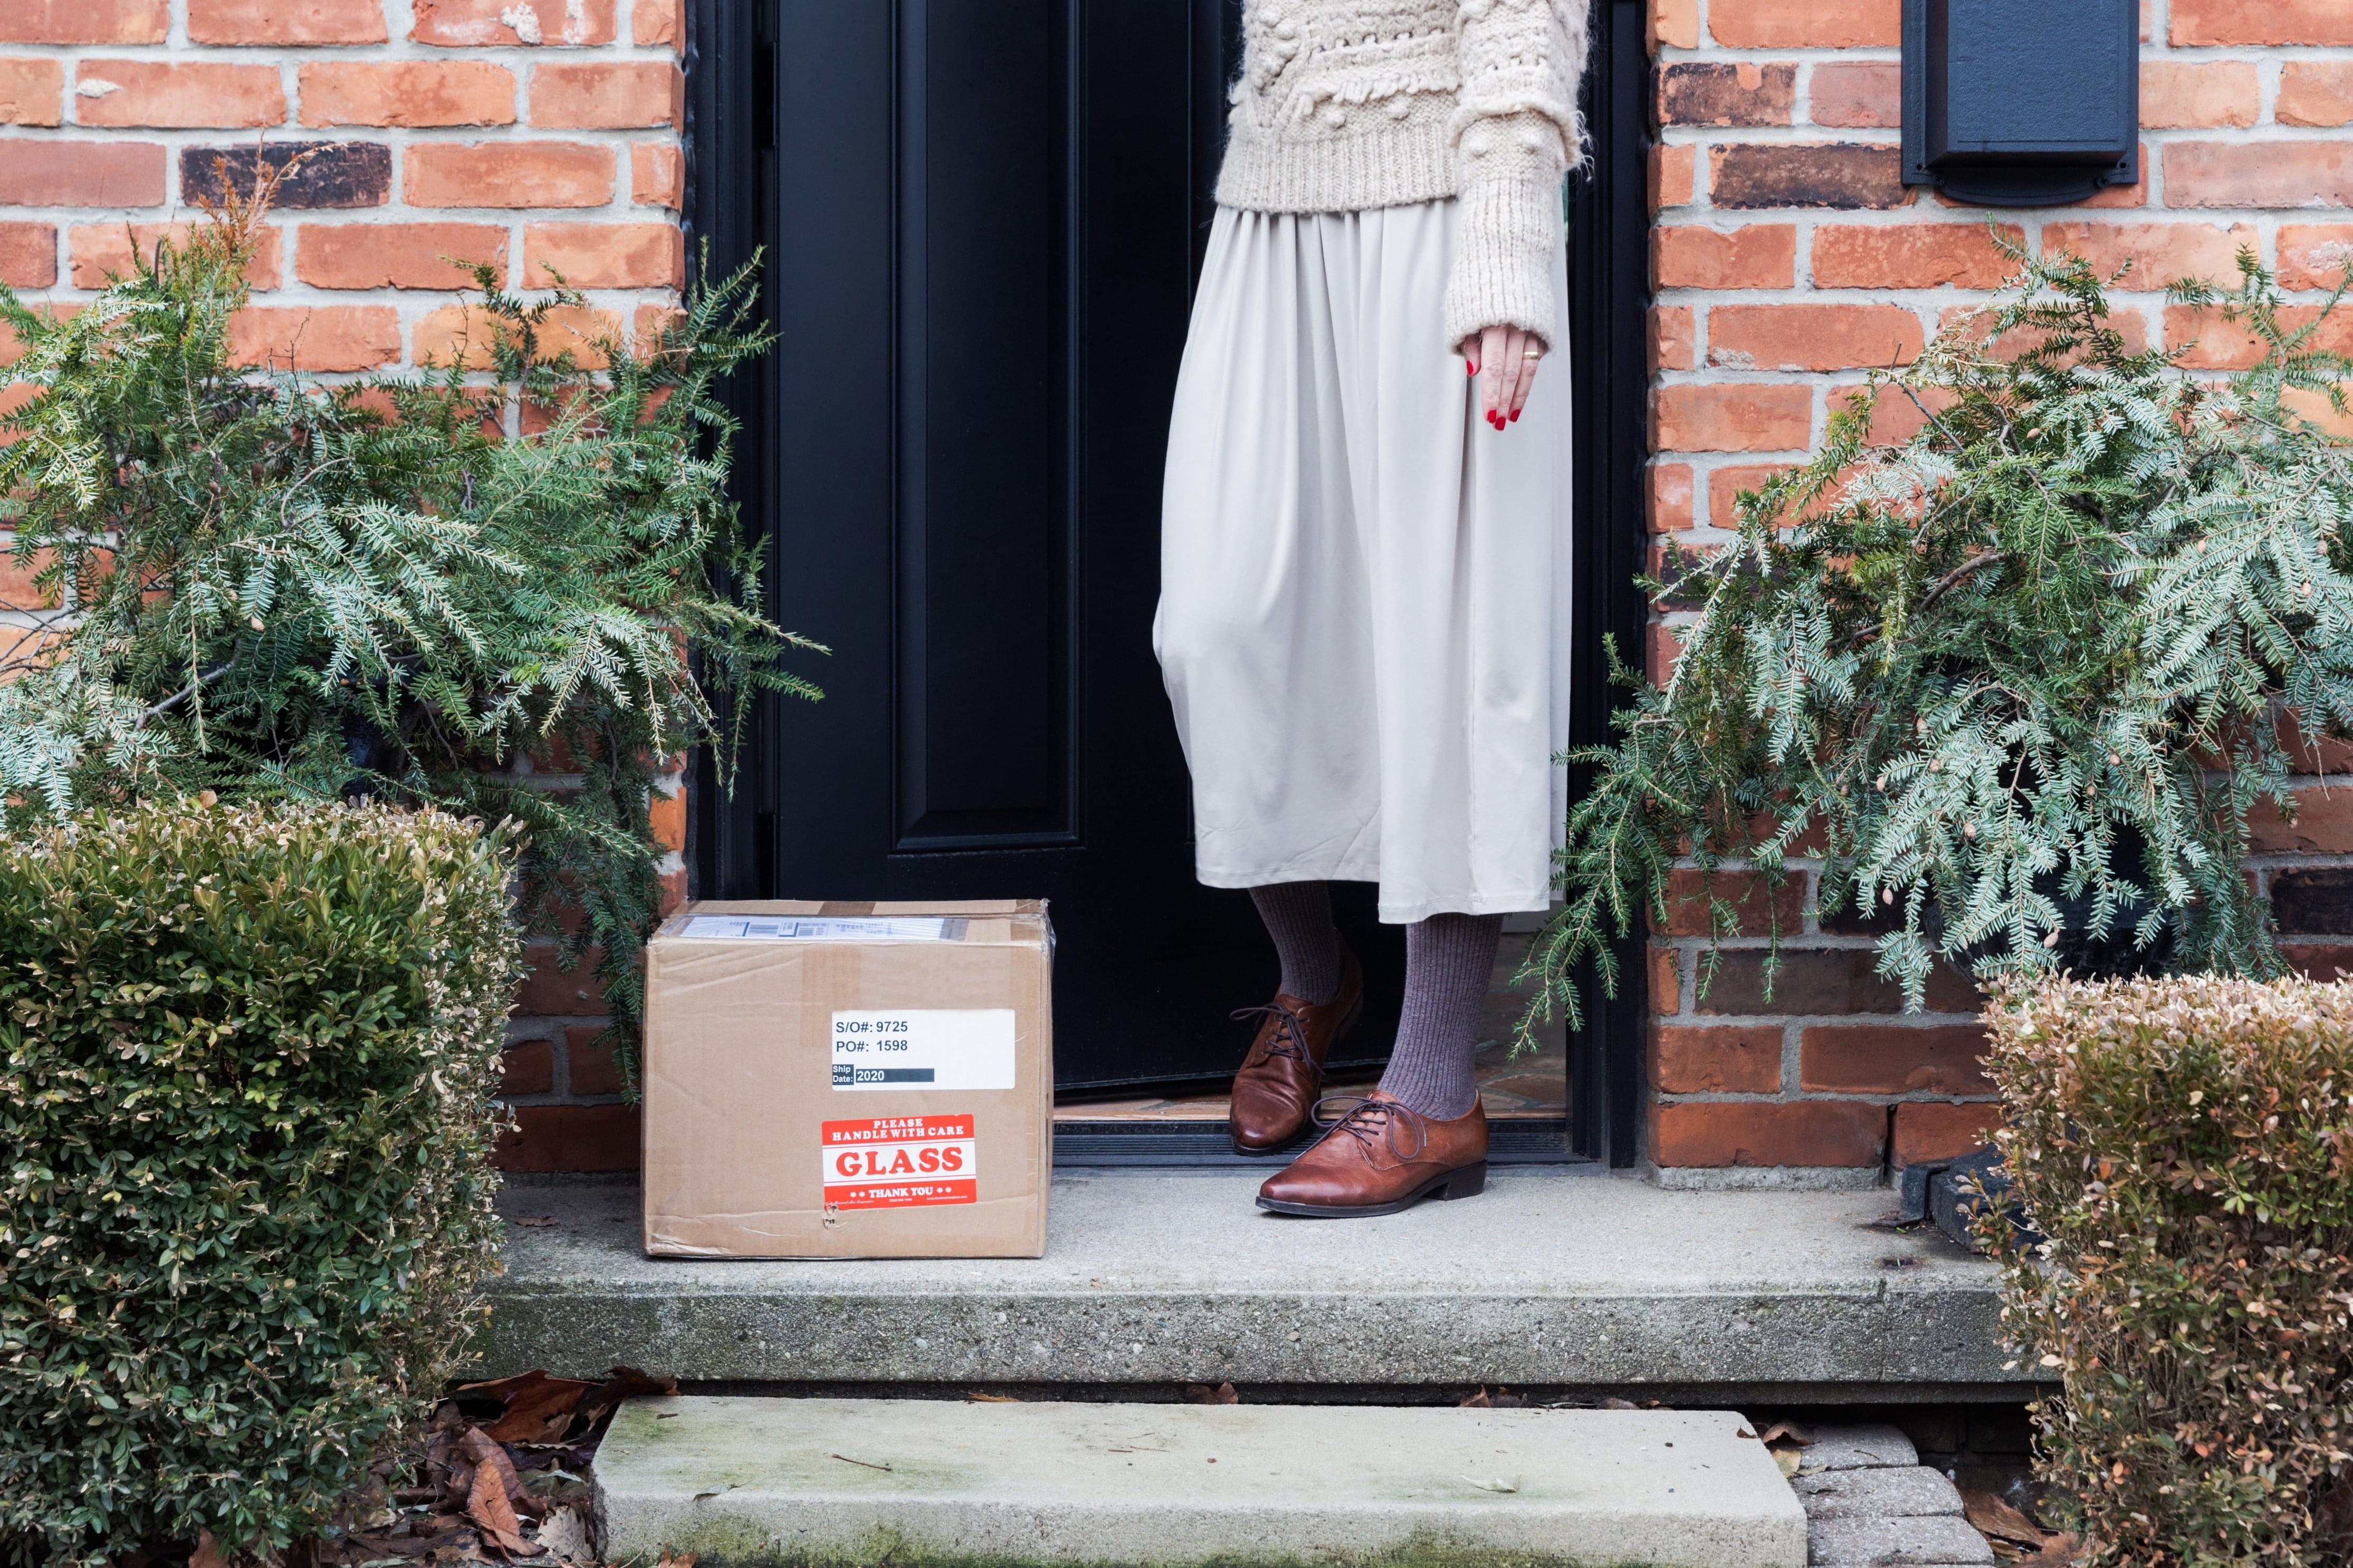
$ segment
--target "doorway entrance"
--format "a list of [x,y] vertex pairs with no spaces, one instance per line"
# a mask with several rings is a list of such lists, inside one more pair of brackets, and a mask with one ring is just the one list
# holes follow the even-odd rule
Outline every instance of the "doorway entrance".
[[[734,390],[744,523],[766,534],[775,617],[833,650],[807,663],[824,701],[762,706],[732,795],[700,774],[689,857],[698,896],[903,899],[1025,896],[1050,900],[1056,929],[1058,1157],[1194,1158],[1226,1147],[1216,1094],[1248,1039],[1228,1012],[1272,991],[1274,963],[1245,896],[1193,881],[1187,777],[1148,636],[1157,592],[1157,517],[1166,417],[1208,224],[1240,21],[1237,0],[699,0],[689,31],[690,230],[718,269],[764,251],[764,300],[778,349]],[[1596,66],[1588,89],[1597,158],[1572,191],[1575,394],[1580,416],[1577,635],[1592,650],[1578,725],[1603,732],[1602,635],[1636,647],[1643,207],[1641,24],[1632,0],[1599,0]],[[1557,1057],[1558,1094],[1529,1097],[1504,1139],[1521,1158],[1608,1157],[1630,1123],[1639,997],[1623,998]],[[1401,931],[1374,921],[1369,889],[1341,889],[1341,922],[1369,972],[1366,1021],[1345,1046],[1341,1073],[1375,1071],[1393,1036],[1403,970]]]

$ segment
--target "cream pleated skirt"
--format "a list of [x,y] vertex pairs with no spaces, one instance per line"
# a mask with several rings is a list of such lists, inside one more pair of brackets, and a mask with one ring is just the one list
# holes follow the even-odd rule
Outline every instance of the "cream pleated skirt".
[[[1479,416],[1475,385],[1442,334],[1440,309],[1456,234],[1456,204],[1449,200],[1346,215],[1217,214],[1176,389],[1164,492],[1162,590],[1154,638],[1192,776],[1198,877],[1220,888],[1329,878],[1377,882],[1381,919],[1402,923],[1440,912],[1495,913],[1545,909],[1565,815],[1568,626],[1569,389],[1565,353],[1544,364],[1520,421],[1498,434]],[[1555,258],[1558,321],[1568,318],[1564,260]]]

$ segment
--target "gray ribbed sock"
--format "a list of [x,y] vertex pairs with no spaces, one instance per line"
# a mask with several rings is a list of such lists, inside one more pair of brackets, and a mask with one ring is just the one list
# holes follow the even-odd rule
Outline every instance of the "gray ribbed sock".
[[1404,1005],[1395,1048],[1378,1088],[1413,1110],[1439,1121],[1467,1115],[1476,1101],[1475,1060],[1482,1007],[1497,954],[1503,917],[1440,912],[1407,928],[1408,967]]
[[1327,882],[1315,880],[1264,885],[1249,889],[1254,904],[1277,949],[1282,968],[1279,991],[1314,1005],[1328,1004],[1339,994],[1343,964],[1341,942],[1332,914]]

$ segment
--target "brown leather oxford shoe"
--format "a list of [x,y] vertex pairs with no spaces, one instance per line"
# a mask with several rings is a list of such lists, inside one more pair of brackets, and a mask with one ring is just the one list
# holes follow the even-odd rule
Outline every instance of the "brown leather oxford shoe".
[[1331,1047],[1355,1026],[1363,1007],[1363,974],[1354,952],[1344,952],[1341,985],[1330,1003],[1318,1005],[1282,993],[1267,1006],[1239,1010],[1234,1016],[1261,1016],[1261,1028],[1232,1085],[1229,1116],[1234,1145],[1239,1152],[1254,1154],[1277,1152],[1301,1133],[1321,1092],[1324,1067]]
[[1356,1105],[1285,1169],[1261,1184],[1258,1205],[1279,1214],[1319,1217],[1366,1217],[1399,1212],[1426,1196],[1445,1200],[1476,1195],[1484,1189],[1489,1131],[1482,1106],[1476,1104],[1462,1117],[1441,1121],[1423,1116],[1377,1090]]

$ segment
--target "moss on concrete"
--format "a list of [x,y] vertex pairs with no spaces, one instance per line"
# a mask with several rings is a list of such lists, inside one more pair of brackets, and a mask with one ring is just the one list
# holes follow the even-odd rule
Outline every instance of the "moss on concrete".
[[[663,1560],[692,1556],[696,1568],[1140,1568],[1134,1562],[1097,1563],[1011,1555],[981,1555],[937,1550],[893,1531],[876,1531],[854,1547],[791,1547],[766,1532],[757,1521],[740,1515],[715,1514],[664,1545]],[[1309,1558],[1289,1555],[1219,1555],[1155,1560],[1150,1568],[1654,1568],[1658,1565],[1502,1551],[1419,1533],[1401,1544],[1375,1552],[1335,1550]],[[614,1559],[615,1568],[654,1568],[655,1556],[642,1554]]]

